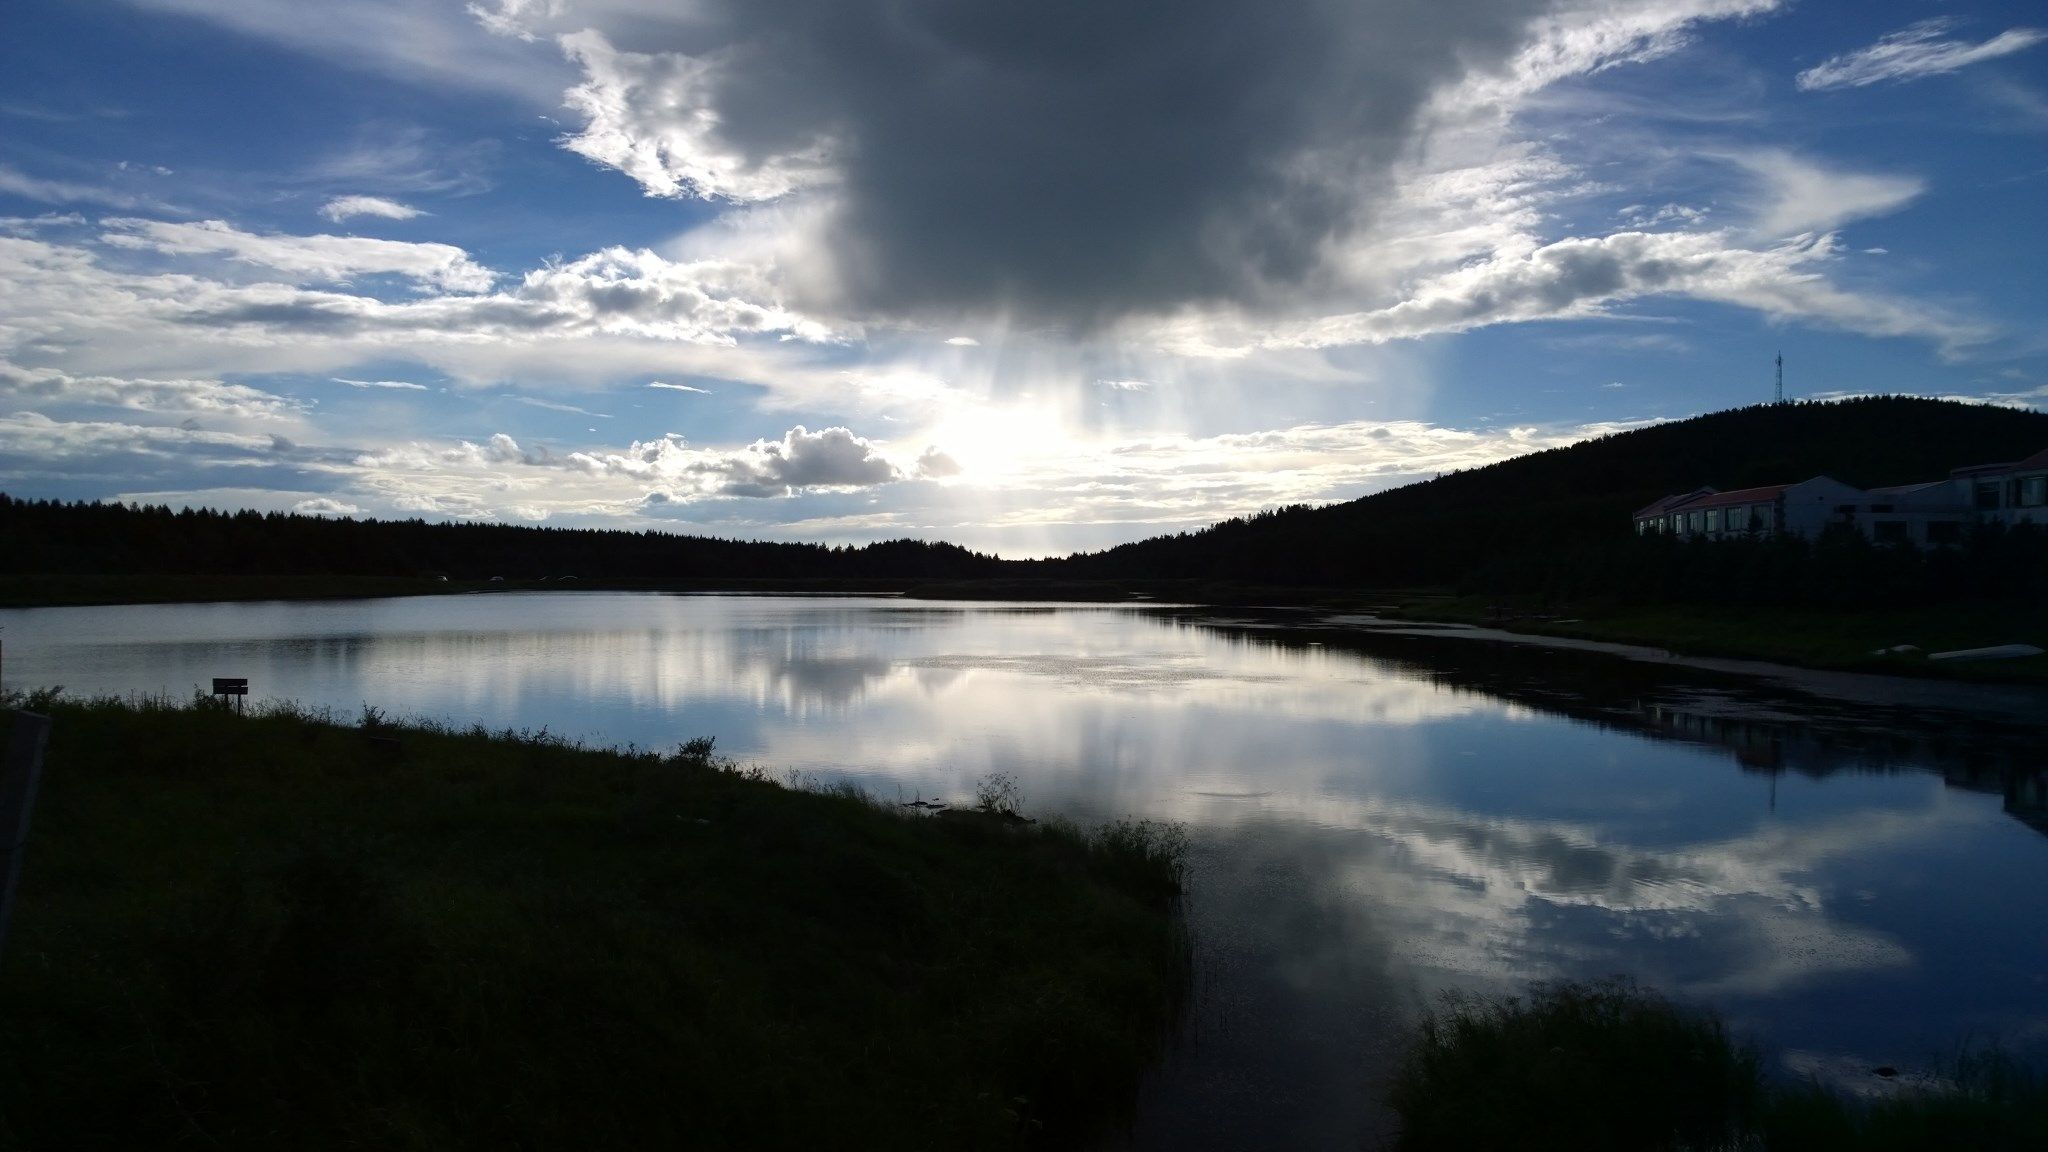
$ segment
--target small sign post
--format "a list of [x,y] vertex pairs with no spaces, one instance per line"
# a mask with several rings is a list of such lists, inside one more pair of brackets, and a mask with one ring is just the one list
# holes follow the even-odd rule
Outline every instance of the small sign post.
[[235,710],[240,715],[243,709],[243,699],[248,693],[248,678],[216,678],[212,679],[212,690],[214,695],[223,699],[223,704],[229,696],[235,697]]
[[4,870],[4,888],[0,888],[0,950],[4,946],[29,829],[29,820],[42,768],[44,752],[51,722],[48,716],[16,710],[5,760],[0,762],[0,870]]

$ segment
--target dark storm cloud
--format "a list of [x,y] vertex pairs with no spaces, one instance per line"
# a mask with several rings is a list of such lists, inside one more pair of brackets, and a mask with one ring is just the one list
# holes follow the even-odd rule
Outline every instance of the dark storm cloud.
[[645,27],[617,39],[619,52],[688,51],[707,65],[695,86],[717,116],[717,139],[756,171],[815,153],[839,199],[830,237],[834,265],[853,305],[888,312],[947,312],[1013,308],[1034,316],[1083,321],[1190,302],[1255,299],[1266,289],[1312,282],[1323,242],[1352,228],[1438,85],[1506,59],[1550,0],[1045,0],[1026,4],[945,0],[716,0],[713,34],[697,23],[672,44]]

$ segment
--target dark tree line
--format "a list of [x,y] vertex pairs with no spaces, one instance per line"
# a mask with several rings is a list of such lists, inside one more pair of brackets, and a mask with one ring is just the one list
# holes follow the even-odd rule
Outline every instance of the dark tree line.
[[2034,526],[1987,524],[1970,527],[1956,546],[1922,549],[1906,544],[1877,544],[1851,527],[1835,524],[1814,541],[1788,535],[1715,540],[1654,535],[1557,555],[1542,563],[1494,563],[1470,574],[1458,587],[1468,593],[1537,594],[1562,601],[1594,596],[1624,604],[1689,604],[1831,608],[1897,608],[1973,599],[2048,598],[2048,532]]
[[662,533],[461,523],[335,519],[282,513],[224,512],[106,503],[23,500],[0,494],[0,572],[12,574],[209,574],[413,576],[445,575],[457,580],[536,577],[719,579],[895,578],[968,579],[1000,573],[1004,562],[948,544],[903,539],[855,547],[743,541]]

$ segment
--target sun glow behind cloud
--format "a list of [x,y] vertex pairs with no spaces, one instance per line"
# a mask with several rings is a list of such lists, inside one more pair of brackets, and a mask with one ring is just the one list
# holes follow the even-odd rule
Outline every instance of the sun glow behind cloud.
[[[2004,355],[2026,376],[2037,362],[1979,302],[1895,275],[1912,235],[1860,236],[1930,209],[1945,184],[1908,163],[1810,153],[1752,104],[1694,125],[1700,43],[1799,14],[1776,0],[1449,0],[1443,11],[1285,2],[1253,21],[1232,3],[1056,11],[1027,25],[972,5],[880,18],[869,0],[813,4],[816,27],[773,23],[762,8],[714,0],[680,15],[622,0],[477,2],[464,13],[372,0],[301,20],[281,0],[134,0],[436,93],[501,104],[527,128],[464,144],[420,123],[344,122],[288,180],[258,197],[180,181],[188,163],[0,167],[0,283],[0,485],[80,494],[245,492],[260,473],[310,508],[698,527],[745,535],[942,536],[1017,552],[1092,546],[1291,502],[1339,499],[1710,402],[1642,381],[1687,376],[1689,359],[1726,341],[1699,329],[1789,329],[1840,347],[1909,346],[1937,369]],[[1968,41],[1944,22],[1812,52],[1797,85],[1845,101],[1870,81],[1996,69],[2034,44],[2026,28]],[[544,216],[519,167],[582,166],[573,242],[500,243],[483,204]],[[630,463],[650,451],[676,471],[656,487]],[[1754,81],[1792,92],[1794,68],[1771,62]],[[93,468],[67,444],[108,450]],[[1141,110],[1173,107],[1171,133]]]

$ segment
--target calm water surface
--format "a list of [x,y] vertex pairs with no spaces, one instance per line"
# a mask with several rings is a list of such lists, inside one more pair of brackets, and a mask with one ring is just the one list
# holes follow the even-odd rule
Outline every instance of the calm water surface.
[[1187,1034],[1151,1079],[1132,1141],[1143,1148],[1354,1147],[1386,1129],[1374,1100],[1402,1029],[1444,989],[1511,990],[1534,980],[1626,973],[1681,998],[1714,1005],[1788,1070],[1865,1083],[1874,1064],[1916,1067],[1969,1035],[2048,1055],[2048,814],[2021,769],[2041,759],[2044,730],[2010,717],[1846,705],[1599,656],[1317,631],[1284,614],[1226,623],[1172,610],[1040,605],[957,605],[891,600],[565,593],[332,602],[114,607],[0,612],[9,687],[63,684],[70,694],[188,693],[214,676],[247,676],[257,697],[291,698],[353,717],[365,703],[392,712],[659,748],[703,734],[743,762],[858,781],[884,797],[966,798],[988,773],[1014,774],[1030,809],[1093,819],[1129,814],[1186,821],[1194,841],[1190,909],[1199,987]]

